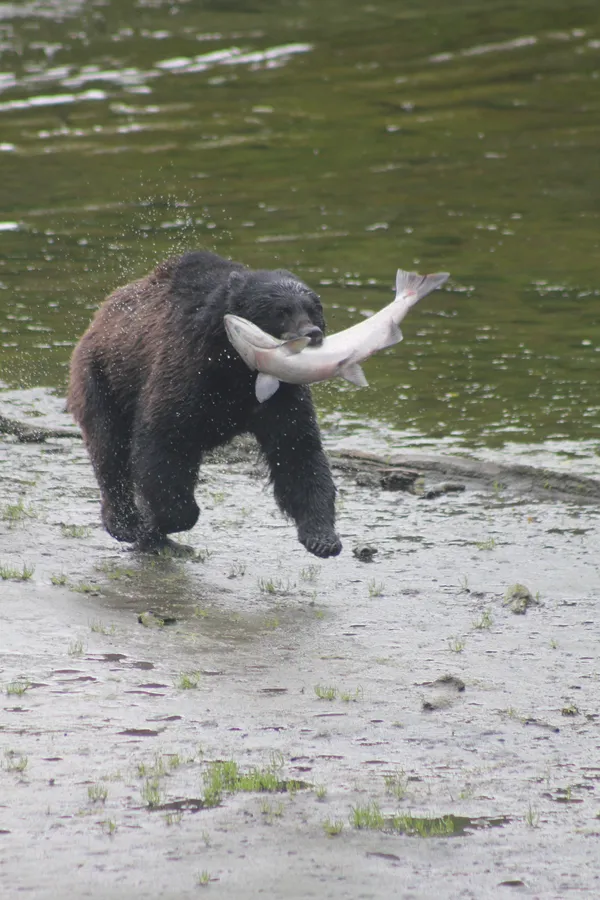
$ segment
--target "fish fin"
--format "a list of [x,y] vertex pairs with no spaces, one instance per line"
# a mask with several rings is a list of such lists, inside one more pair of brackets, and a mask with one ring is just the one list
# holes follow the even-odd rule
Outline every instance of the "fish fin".
[[403,334],[399,326],[392,320],[390,324],[389,332],[385,342],[380,345],[379,348],[381,350],[389,348],[402,341],[403,339]]
[[259,402],[262,403],[269,399],[279,389],[280,381],[275,376],[263,373],[259,373],[256,378],[255,391],[256,396]]
[[342,363],[338,370],[338,374],[343,378],[353,384],[359,387],[368,387],[368,382],[360,365],[357,363],[347,362],[349,363]]
[[449,277],[449,273],[439,273],[427,275],[423,275],[398,269],[396,279],[396,294],[398,297],[404,294],[414,294],[414,303],[435,289],[441,286]]
[[306,337],[300,337],[285,341],[280,345],[279,350],[287,355],[294,355],[299,353],[307,347],[310,342],[310,338]]

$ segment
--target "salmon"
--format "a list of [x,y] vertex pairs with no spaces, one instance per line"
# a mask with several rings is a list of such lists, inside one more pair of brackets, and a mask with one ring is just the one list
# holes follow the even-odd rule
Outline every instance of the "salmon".
[[284,340],[277,339],[246,319],[230,314],[224,316],[225,329],[230,342],[249,367],[258,372],[255,389],[257,399],[263,403],[276,392],[281,382],[296,384],[308,384],[340,377],[360,387],[369,385],[360,364],[374,353],[392,346],[401,341],[403,337],[399,325],[414,304],[446,281],[450,273],[423,275],[398,269],[396,280],[396,295],[392,302],[368,318],[349,328],[325,338],[319,347],[311,347],[307,337]]

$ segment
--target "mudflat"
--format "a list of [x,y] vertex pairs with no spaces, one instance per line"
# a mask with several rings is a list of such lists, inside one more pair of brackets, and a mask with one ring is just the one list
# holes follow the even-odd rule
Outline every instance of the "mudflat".
[[[340,558],[319,563],[298,545],[294,528],[279,515],[252,448],[244,444],[204,465],[197,495],[203,513],[195,529],[181,538],[197,551],[189,560],[137,554],[111,540],[100,528],[97,490],[83,446],[76,436],[27,444],[7,435],[0,442],[0,685],[0,891],[6,898],[188,898],[205,888],[216,896],[308,898],[595,896],[600,890],[598,860],[600,763],[598,753],[598,507],[591,480],[556,491],[546,472],[536,481],[506,464],[500,481],[464,457],[462,473],[440,459],[437,467],[413,460],[414,476],[390,478],[390,459],[363,465],[332,453],[339,490],[339,528],[345,548]],[[44,423],[69,428],[60,399],[52,399]]]

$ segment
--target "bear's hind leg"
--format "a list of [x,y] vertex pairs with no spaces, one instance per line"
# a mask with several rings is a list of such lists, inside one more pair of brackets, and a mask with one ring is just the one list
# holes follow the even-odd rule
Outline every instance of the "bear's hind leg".
[[136,544],[137,549],[147,551],[159,551],[165,548],[175,553],[180,547],[166,537],[171,533],[189,530],[196,524],[199,514],[199,508],[193,496],[202,452],[199,448],[174,448],[172,440],[158,440],[155,434],[140,428],[135,434],[132,453],[132,466],[137,502],[140,513],[140,522]]
[[134,501],[130,464],[131,424],[120,412],[103,373],[91,366],[84,379],[85,388],[83,392],[72,392],[69,405],[80,426],[100,489],[102,522],[108,533],[117,540],[123,542],[132,542],[136,540],[140,517]]
[[110,467],[102,468],[102,476],[97,475],[101,487],[102,509],[102,522],[107,532],[118,541],[132,543],[137,540],[140,521],[140,516],[134,501],[130,483],[129,462],[129,444],[125,447],[113,448],[113,456]]

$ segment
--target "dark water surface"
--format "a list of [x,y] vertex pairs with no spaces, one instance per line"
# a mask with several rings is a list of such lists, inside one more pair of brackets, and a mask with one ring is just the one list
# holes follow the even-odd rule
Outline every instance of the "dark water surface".
[[322,292],[331,330],[345,327],[390,300],[396,267],[451,271],[449,287],[427,298],[405,322],[405,344],[367,363],[370,390],[356,391],[337,381],[316,390],[319,406],[336,439],[356,435],[363,423],[392,444],[438,442],[453,447],[544,446],[556,454],[574,454],[592,464],[600,446],[600,251],[600,7],[597,2],[476,2],[417,0],[360,3],[338,0],[201,2],[37,0],[0,4],[0,379],[7,389],[48,386],[63,394],[70,351],[101,299],[118,284],[143,274],[170,253],[203,246],[255,266],[291,268]]

